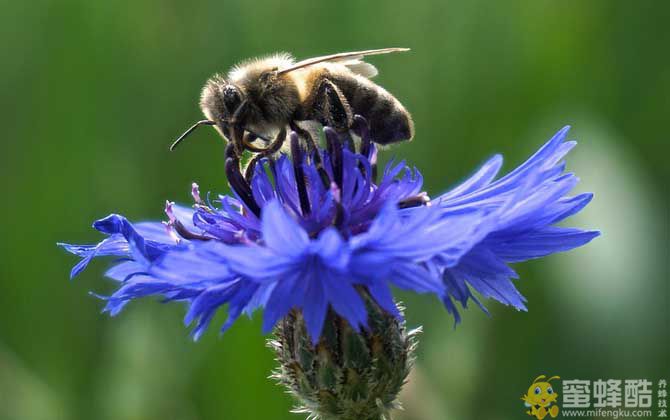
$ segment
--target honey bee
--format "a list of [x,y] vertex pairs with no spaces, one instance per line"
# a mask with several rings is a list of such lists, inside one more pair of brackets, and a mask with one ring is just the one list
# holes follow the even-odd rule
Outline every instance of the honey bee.
[[[215,75],[206,82],[201,95],[200,106],[207,119],[196,123],[171,145],[171,151],[188,135],[200,125],[213,125],[225,139],[232,142],[239,155],[245,150],[265,154],[278,152],[286,136],[286,128],[305,134],[304,123],[315,123],[342,131],[350,130],[355,115],[360,115],[368,121],[371,138],[376,143],[384,145],[412,139],[414,128],[411,116],[401,103],[385,89],[369,80],[379,73],[376,68],[363,60],[365,56],[405,51],[410,50],[406,48],[386,48],[381,49],[341,53],[312,58],[296,62],[289,54],[277,54],[269,57],[249,60],[233,67],[226,76]],[[266,147],[259,147],[256,140],[264,142]]]

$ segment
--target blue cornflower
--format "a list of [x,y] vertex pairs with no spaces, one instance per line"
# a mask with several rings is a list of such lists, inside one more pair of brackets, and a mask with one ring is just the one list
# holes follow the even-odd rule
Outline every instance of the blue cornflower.
[[512,282],[518,275],[507,265],[582,246],[600,233],[555,225],[580,210],[592,199],[592,194],[566,196],[578,181],[573,174],[564,172],[563,157],[576,143],[564,141],[569,128],[564,128],[522,165],[501,179],[495,180],[503,159],[496,155],[462,184],[432,199],[422,189],[422,175],[404,162],[390,162],[377,182],[376,149],[362,125],[359,153],[348,137],[325,127],[328,149],[304,150],[296,134],[291,132],[291,156],[255,160],[248,181],[238,173],[227,172],[233,195],[202,199],[196,184],[191,191],[196,205],[191,208],[166,203],[167,222],[132,223],[116,213],[93,223],[96,229],[108,235],[100,244],[87,246],[62,244],[67,250],[83,258],[70,273],[74,278],[94,257],[113,255],[121,258],[105,275],[119,282],[119,289],[106,299],[105,311],[115,316],[129,300],[159,294],[167,301],[186,301],[190,305],[184,322],[196,324],[193,332],[196,339],[202,334],[219,308],[228,305],[228,318],[221,330],[226,330],[242,314],[263,308],[263,330],[268,332],[293,309],[301,310],[312,342],[318,342],[329,307],[357,331],[367,327],[368,313],[360,292],[365,289],[381,308],[400,319],[390,286],[421,293],[431,293],[440,298],[458,323],[460,318],[454,301],[465,307],[470,298],[486,311],[473,292],[525,311],[524,299]]

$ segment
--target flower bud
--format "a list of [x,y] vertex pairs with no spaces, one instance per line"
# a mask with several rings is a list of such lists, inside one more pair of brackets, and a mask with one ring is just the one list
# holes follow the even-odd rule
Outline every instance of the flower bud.
[[274,340],[270,340],[269,345],[275,350],[280,367],[272,375],[299,400],[300,406],[293,412],[309,414],[308,419],[339,420],[367,420],[390,419],[389,411],[394,408],[400,408],[397,399],[398,394],[406,381],[414,360],[413,354],[418,342],[416,338],[420,328],[407,332],[405,322],[389,314],[377,305],[367,292],[360,289],[367,306],[369,328],[356,333],[347,322],[333,311],[329,310],[319,342],[314,346],[308,334],[301,311],[294,310],[277,325]]

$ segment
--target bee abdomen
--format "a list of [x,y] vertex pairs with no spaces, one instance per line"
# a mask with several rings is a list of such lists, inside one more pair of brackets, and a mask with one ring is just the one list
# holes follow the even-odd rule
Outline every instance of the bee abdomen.
[[410,115],[399,101],[384,89],[368,80],[361,77],[342,77],[334,80],[347,99],[354,114],[359,114],[366,118],[369,124],[373,141],[380,144],[388,144],[411,139],[414,133],[413,123]]

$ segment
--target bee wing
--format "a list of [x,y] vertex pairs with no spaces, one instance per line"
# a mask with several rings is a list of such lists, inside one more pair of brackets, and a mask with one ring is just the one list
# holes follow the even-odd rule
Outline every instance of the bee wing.
[[385,48],[383,49],[367,50],[361,51],[341,53],[317,57],[303,60],[279,71],[280,74],[285,73],[309,66],[320,63],[327,62],[338,62],[346,65],[353,71],[368,77],[372,77],[378,73],[375,67],[363,61],[363,57],[370,55],[386,54],[388,53],[409,51],[409,48]]
[[363,76],[367,78],[372,78],[376,76],[379,72],[375,66],[369,63],[365,62],[361,60],[352,60],[343,62],[342,62],[348,69],[355,73]]

